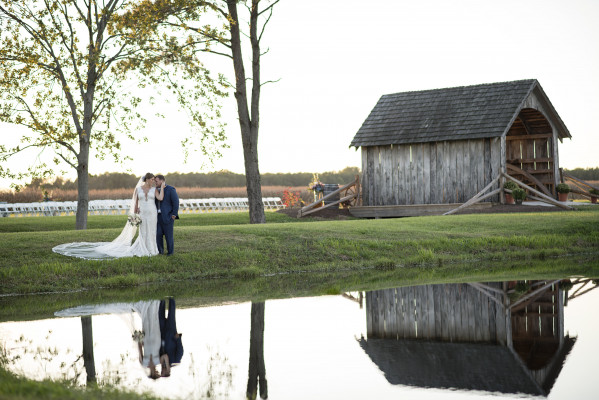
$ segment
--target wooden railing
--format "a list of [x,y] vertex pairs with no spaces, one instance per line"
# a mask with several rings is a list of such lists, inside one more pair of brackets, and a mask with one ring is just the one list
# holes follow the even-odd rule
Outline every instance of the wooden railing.
[[[528,190],[527,198],[551,204],[561,208],[570,210],[572,208],[537,190],[517,179],[505,173],[502,172],[483,189],[468,201],[456,208],[443,214],[444,215],[450,215],[462,209],[477,203],[487,198],[503,192],[511,193],[511,190],[503,188],[502,182],[502,178],[514,182],[520,187]],[[498,181],[500,183],[499,187],[486,194],[486,192],[492,188]]]
[[592,189],[599,190],[599,187],[594,186],[589,183],[575,177],[567,173],[562,171],[562,176],[565,180],[566,178],[573,187],[569,190],[573,193],[579,194],[590,198],[597,195],[591,195],[590,190]]

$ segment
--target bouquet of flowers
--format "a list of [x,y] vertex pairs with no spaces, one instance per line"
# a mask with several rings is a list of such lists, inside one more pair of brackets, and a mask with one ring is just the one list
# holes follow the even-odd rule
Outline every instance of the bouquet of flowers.
[[133,332],[132,339],[135,341],[139,343],[142,343],[144,340],[145,335],[143,331],[136,330]]
[[140,215],[138,214],[133,214],[128,217],[128,222],[131,226],[136,227],[137,227],[141,224],[142,220]]

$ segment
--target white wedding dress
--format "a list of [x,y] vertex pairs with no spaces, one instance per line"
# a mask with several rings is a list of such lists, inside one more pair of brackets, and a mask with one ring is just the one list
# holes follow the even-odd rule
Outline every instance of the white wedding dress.
[[156,189],[155,187],[151,187],[146,195],[140,186],[137,190],[138,205],[140,210],[141,223],[139,227],[139,235],[129,250],[129,253],[133,256],[153,256],[158,254],[156,235],[157,231],[157,209],[155,201]]
[[139,301],[135,303],[119,303],[92,305],[83,305],[55,312],[55,316],[60,317],[74,317],[89,316],[107,314],[115,314],[121,316],[132,333],[139,328],[138,324],[133,318],[134,313],[141,318],[142,328],[144,335],[143,345],[144,351],[142,362],[143,367],[149,367],[150,357],[155,365],[160,365],[160,359],[161,335],[159,321],[159,300],[151,300],[149,301]]
[[158,251],[156,239],[157,223],[157,209],[155,203],[156,188],[151,187],[146,195],[139,183],[135,188],[133,200],[130,208],[129,215],[133,215],[135,200],[136,197],[140,211],[141,223],[139,226],[139,234],[133,245],[131,243],[138,229],[127,223],[118,237],[111,242],[78,242],[62,244],[54,247],[53,251],[63,255],[93,260],[109,259],[114,258],[151,256],[158,255]]

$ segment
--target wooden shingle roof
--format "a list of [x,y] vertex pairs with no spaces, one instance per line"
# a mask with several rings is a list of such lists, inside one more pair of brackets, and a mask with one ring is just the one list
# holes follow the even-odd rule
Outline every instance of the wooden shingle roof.
[[395,339],[359,339],[360,346],[383,373],[390,384],[427,388],[477,390],[492,392],[529,394],[539,396],[548,396],[563,367],[565,359],[572,349],[576,339],[566,336],[562,347],[544,373],[531,374],[515,353],[505,346],[480,343],[458,343]]
[[534,89],[547,105],[560,128],[559,137],[571,137],[540,86],[536,79],[516,81],[420,91],[396,93],[382,96],[353,139],[350,146],[370,146],[417,143],[439,141],[488,138],[505,135],[520,111],[525,101]]

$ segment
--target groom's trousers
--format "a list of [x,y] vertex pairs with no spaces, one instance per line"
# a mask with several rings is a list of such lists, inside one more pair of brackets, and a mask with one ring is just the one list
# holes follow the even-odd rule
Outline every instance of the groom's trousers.
[[157,233],[156,232],[157,247],[160,254],[164,254],[164,242],[163,237],[166,239],[167,251],[168,256],[174,253],[174,221],[172,220],[167,223],[164,222],[159,214],[158,216]]

